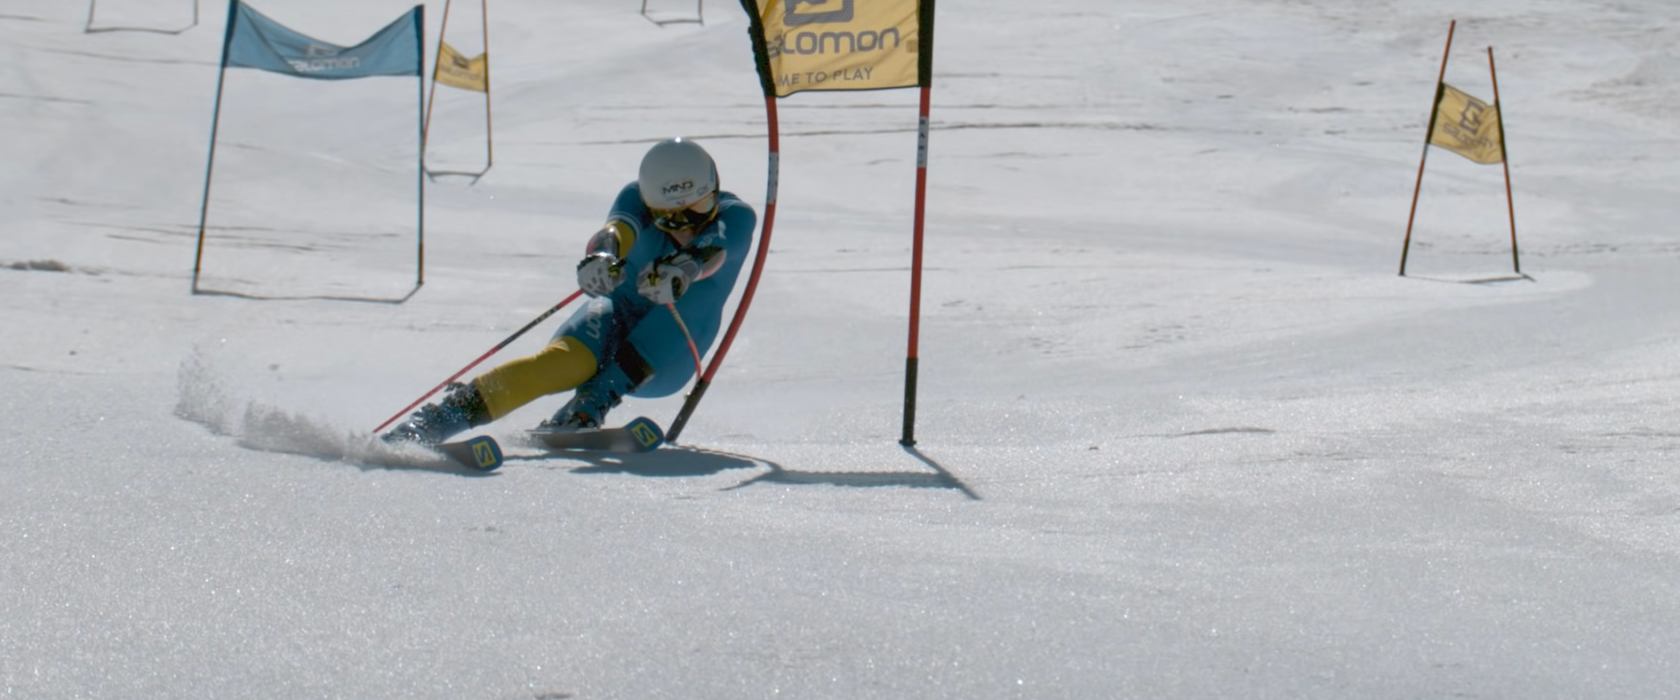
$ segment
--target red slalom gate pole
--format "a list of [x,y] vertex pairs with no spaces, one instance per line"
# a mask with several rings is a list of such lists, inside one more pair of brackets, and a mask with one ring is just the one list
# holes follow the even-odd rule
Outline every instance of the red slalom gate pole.
[[1421,184],[1424,176],[1426,160],[1437,120],[1439,106],[1443,94],[1444,76],[1448,63],[1454,32],[1456,28],[1456,18],[1449,24],[1449,30],[1435,92],[1430,111],[1430,116],[1425,135],[1424,143],[1407,226],[1399,269],[1399,276],[1405,276],[1410,243],[1417,207],[1421,192]]

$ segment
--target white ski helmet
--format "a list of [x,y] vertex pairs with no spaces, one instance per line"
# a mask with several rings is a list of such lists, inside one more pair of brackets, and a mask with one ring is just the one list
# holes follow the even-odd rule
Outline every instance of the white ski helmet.
[[714,161],[702,147],[692,141],[679,137],[659,142],[648,151],[641,162],[638,180],[641,196],[646,206],[655,211],[667,211],[685,209],[701,202],[718,191],[718,177]]

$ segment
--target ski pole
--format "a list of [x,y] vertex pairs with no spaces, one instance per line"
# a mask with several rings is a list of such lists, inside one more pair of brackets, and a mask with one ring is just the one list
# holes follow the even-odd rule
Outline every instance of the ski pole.
[[684,335],[694,360],[696,372],[696,377],[700,377],[703,373],[702,361],[696,344],[689,330],[673,303],[666,304],[676,323]]
[[570,295],[479,357],[471,363],[464,367],[377,427],[372,432],[377,433],[413,409],[428,398],[451,383],[489,357],[505,347],[543,321],[579,297],[582,293],[581,289]]

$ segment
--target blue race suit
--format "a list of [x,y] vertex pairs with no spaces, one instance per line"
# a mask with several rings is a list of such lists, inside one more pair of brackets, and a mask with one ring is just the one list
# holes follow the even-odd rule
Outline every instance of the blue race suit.
[[[646,365],[647,377],[628,394],[653,399],[677,393],[694,377],[695,364],[681,328],[669,311],[638,294],[636,280],[648,266],[664,256],[684,251],[699,251],[714,247],[723,249],[723,264],[710,274],[692,283],[674,304],[702,356],[708,353],[719,332],[724,308],[750,250],[757,219],[752,207],[730,192],[718,191],[718,215],[685,246],[679,247],[673,238],[654,226],[652,215],[642,200],[638,184],[632,181],[622,189],[609,212],[608,221],[624,222],[635,234],[634,243],[623,259],[623,278],[610,294],[589,300],[555,331],[554,340],[572,336],[588,348],[603,366],[625,357],[619,344],[627,342]],[[639,368],[622,367],[633,377]]]

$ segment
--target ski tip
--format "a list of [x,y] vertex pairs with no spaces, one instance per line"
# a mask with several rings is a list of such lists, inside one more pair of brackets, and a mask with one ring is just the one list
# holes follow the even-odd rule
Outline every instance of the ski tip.
[[664,433],[657,423],[646,417],[639,417],[627,423],[624,427],[637,446],[637,451],[649,451],[657,448],[665,442]]
[[483,435],[461,441],[438,444],[438,449],[465,466],[482,471],[493,471],[503,464],[504,456],[498,443],[491,436]]

